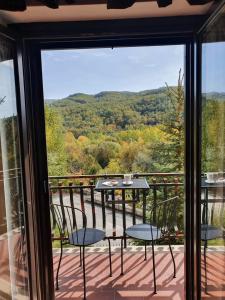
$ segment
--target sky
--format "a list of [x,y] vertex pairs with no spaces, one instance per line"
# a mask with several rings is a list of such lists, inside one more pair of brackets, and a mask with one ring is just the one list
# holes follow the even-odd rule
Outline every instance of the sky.
[[181,44],[174,46],[162,46],[140,47],[112,48],[61,50],[42,51],[42,65],[43,75],[44,95],[45,99],[60,99],[72,94],[77,93],[97,94],[102,91],[139,91],[157,88],[165,86],[165,82],[170,85],[176,85],[180,68],[184,71],[184,48]]
[[202,49],[203,49],[202,54],[202,69],[203,67],[202,76],[202,91],[205,92],[220,92],[218,93],[225,92],[225,42],[217,42],[215,43],[209,43],[203,44]]
[[[166,81],[169,85],[176,85],[177,83],[179,69],[184,70],[184,46],[164,46],[156,47],[152,46],[150,47],[108,48],[92,49],[43,51],[42,56],[43,78],[45,99],[60,99],[74,93],[83,93],[94,94],[104,91],[139,91],[148,89],[152,89],[164,86]],[[203,61],[203,92],[225,92],[225,59],[223,59],[225,51],[225,42],[211,43],[203,44],[203,53],[202,57]],[[0,105],[0,118],[17,114],[16,105],[14,70],[13,61],[9,60],[0,62],[0,98],[5,96],[5,102]]]
[[4,98],[4,102],[0,104],[0,119],[14,115],[17,115],[16,98],[15,82],[14,73],[14,67],[13,60],[8,60],[0,62],[0,99]]

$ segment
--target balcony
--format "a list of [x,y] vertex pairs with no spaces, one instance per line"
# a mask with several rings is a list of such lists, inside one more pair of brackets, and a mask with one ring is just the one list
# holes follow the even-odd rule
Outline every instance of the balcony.
[[[112,264],[113,276],[109,278],[108,241],[99,242],[92,247],[86,247],[86,263],[87,295],[89,300],[113,299],[135,300],[146,299],[167,299],[180,300],[184,299],[184,267],[183,212],[184,193],[183,174],[177,173],[148,173],[144,174],[134,174],[136,178],[146,178],[150,187],[148,193],[142,195],[138,202],[130,203],[125,205],[109,203],[104,200],[103,194],[95,191],[95,185],[99,178],[121,178],[123,174],[103,175],[86,175],[49,177],[50,187],[50,203],[62,203],[67,206],[72,204],[86,213],[88,222],[88,226],[104,230],[107,238],[111,238],[112,250]],[[174,196],[179,196],[176,207],[179,231],[177,237],[176,244],[172,246],[176,264],[177,276],[173,279],[173,266],[168,246],[164,244],[156,245],[155,250],[157,285],[158,294],[153,295],[153,276],[151,247],[147,247],[147,261],[144,260],[144,247],[142,243],[136,243],[132,240],[126,239],[124,254],[124,276],[120,275],[121,258],[120,253],[120,240],[124,233],[125,228],[134,224],[145,223],[148,216],[148,203],[155,202]],[[83,277],[80,265],[80,255],[79,248],[70,247],[65,249],[59,275],[59,289],[56,293],[56,299],[82,299],[83,291]],[[212,299],[216,296],[221,297],[225,296],[220,289],[223,280],[224,248],[214,244],[209,244],[207,251],[207,294],[204,293],[206,285],[204,255],[202,255],[202,284],[204,299]],[[58,238],[56,233],[53,238],[54,272],[56,272],[60,253]]]
[[[146,222],[148,215],[148,203],[155,202],[174,196],[179,196],[179,200],[177,203],[177,208],[180,212],[180,224],[183,224],[183,174],[177,173],[147,173],[145,174],[135,174],[134,178],[146,178],[149,184],[150,188],[149,192],[141,194],[138,202],[123,204],[108,203],[104,198],[103,193],[95,191],[95,186],[98,179],[103,178],[109,179],[123,177],[123,174],[103,175],[86,175],[51,177],[49,178],[50,184],[50,199],[51,203],[68,205],[72,205],[83,210],[87,216],[88,227],[92,227],[104,230],[107,237],[111,239],[112,249],[112,264],[113,276],[109,278],[109,271],[108,248],[107,241],[100,242],[92,247],[88,247],[86,251],[86,261],[87,293],[88,299],[147,299],[153,296],[153,284],[152,267],[151,248],[147,246],[147,261],[144,260],[144,249],[143,244],[134,243],[134,240],[126,240],[124,252],[124,275],[120,276],[120,239],[124,234],[124,230],[131,225]],[[156,253],[156,269],[158,294],[153,297],[156,299],[165,299],[169,297],[172,299],[184,299],[184,258],[183,235],[181,230],[177,245],[173,245],[173,250],[175,257],[177,269],[177,277],[173,279],[173,267],[168,245],[157,245],[155,249]],[[59,278],[59,283],[60,289],[56,293],[56,299],[82,299],[83,291],[83,280],[82,269],[80,266],[80,256],[79,248],[70,248],[65,248]],[[56,273],[60,253],[60,249],[57,249],[57,233],[53,239],[54,269]],[[114,195],[117,197],[125,197],[122,195]]]

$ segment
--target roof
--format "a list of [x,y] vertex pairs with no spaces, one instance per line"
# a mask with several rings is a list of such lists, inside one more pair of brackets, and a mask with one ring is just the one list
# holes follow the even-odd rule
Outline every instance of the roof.
[[187,0],[173,0],[173,4],[164,8],[159,8],[156,1],[146,2],[137,2],[132,7],[125,9],[107,9],[106,4],[68,5],[63,5],[56,9],[51,9],[45,6],[29,6],[26,11],[20,12],[0,11],[0,17],[3,23],[7,24],[14,23],[48,22],[78,21],[97,20],[122,19],[141,18],[164,17],[178,16],[201,15],[207,14],[212,4],[210,3],[203,5],[192,5],[188,4]]

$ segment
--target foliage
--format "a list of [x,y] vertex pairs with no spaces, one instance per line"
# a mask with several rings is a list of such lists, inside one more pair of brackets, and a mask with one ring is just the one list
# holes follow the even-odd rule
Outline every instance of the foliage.
[[[180,69],[176,87],[167,86],[154,90],[148,90],[136,93],[132,92],[102,92],[96,95],[74,94],[64,99],[50,102],[46,106],[46,131],[48,150],[49,174],[56,175],[82,173],[88,174],[130,172],[174,172],[183,171],[184,155],[184,77]],[[225,118],[217,116],[225,113],[225,105],[224,96],[217,93],[210,93],[203,96],[202,135],[202,171],[223,171],[225,159],[224,141],[225,137]]]
[[54,109],[47,106],[45,108],[46,134],[47,145],[48,159],[48,167],[49,175],[59,175],[67,173],[67,154],[65,150],[65,132],[60,114]]
[[[170,171],[182,171],[183,165],[173,163],[172,158],[172,149],[176,142],[176,124],[177,120],[172,111],[176,105],[180,105],[179,109],[182,109],[183,93],[182,81],[180,77],[178,83],[182,89],[174,87],[166,87],[155,90],[148,90],[137,93],[127,92],[102,92],[96,95],[74,94],[65,99],[54,101],[46,105],[46,119],[48,152],[50,173],[56,175],[66,169],[65,174],[83,173],[88,174],[104,173]],[[162,122],[169,116],[169,124]],[[183,129],[182,123],[183,119],[179,119],[181,129]],[[168,156],[171,156],[169,161]]]
[[202,125],[202,168],[205,172],[209,172],[216,171],[224,172],[225,164],[225,100],[220,98],[214,99],[213,95],[205,95],[203,99]]
[[172,171],[183,170],[184,160],[184,85],[183,87],[184,76],[181,72],[180,68],[177,87],[169,87],[167,84],[167,94],[168,98],[167,107],[167,113],[163,115],[163,128],[167,135],[167,140],[169,141],[168,146],[167,161],[171,166]]

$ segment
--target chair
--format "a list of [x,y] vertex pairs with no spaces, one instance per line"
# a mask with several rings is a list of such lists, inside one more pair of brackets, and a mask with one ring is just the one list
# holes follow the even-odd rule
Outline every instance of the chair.
[[[59,230],[61,251],[56,276],[56,290],[60,289],[59,288],[58,279],[59,273],[63,252],[63,246],[68,244],[80,247],[80,266],[83,266],[83,272],[84,294],[84,299],[86,299],[86,285],[85,262],[85,247],[92,245],[96,243],[105,239],[105,232],[101,230],[93,228],[87,228],[87,218],[84,212],[77,208],[72,207],[59,204],[51,204],[51,209],[53,225],[57,225]],[[110,239],[108,239],[109,246],[109,250],[110,276],[112,276],[111,253],[111,248]],[[78,228],[78,225],[81,225],[81,228]]]
[[[155,264],[155,260],[154,245],[156,241],[167,240],[173,263],[174,270],[173,275],[174,279],[176,276],[176,268],[175,261],[172,250],[170,241],[176,237],[177,228],[176,219],[176,200],[178,199],[178,195],[174,197],[160,202],[156,206],[152,205],[150,209],[150,222],[145,224],[140,224],[134,225],[126,229],[125,234],[129,237],[134,239],[141,240],[145,242],[145,260],[147,259],[146,246],[147,242],[151,242],[152,248],[153,273],[154,285],[154,293],[157,293],[156,281]],[[123,237],[121,240],[121,274],[123,274]]]
[[[207,268],[206,255],[207,253],[208,241],[213,240],[219,238],[224,238],[224,228],[223,228],[225,220],[224,203],[224,199],[211,199],[209,200],[207,196],[206,199],[202,200],[202,207],[203,205],[202,214],[201,235],[201,240],[204,244],[204,258],[205,280],[205,293],[207,293]],[[217,212],[219,213],[216,213],[216,204],[220,204],[221,206]],[[210,203],[210,208],[209,206]]]

